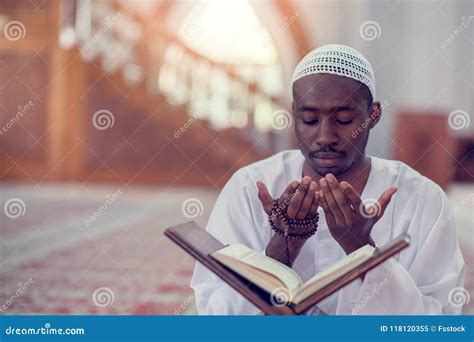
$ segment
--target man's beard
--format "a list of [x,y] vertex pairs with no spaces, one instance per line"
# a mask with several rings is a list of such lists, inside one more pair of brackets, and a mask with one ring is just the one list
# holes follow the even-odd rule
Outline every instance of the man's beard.
[[320,167],[313,158],[317,158],[327,154],[338,155],[342,160],[348,155],[344,151],[335,149],[329,146],[327,146],[315,151],[310,151],[308,157],[309,163],[314,171],[319,175],[323,177],[327,174],[330,173],[336,176],[342,175],[346,172],[354,165],[355,161],[348,165],[344,165],[338,169],[334,169],[328,170],[328,168]]
[[[328,170],[327,168],[320,167],[316,163],[313,158],[314,153],[310,153],[308,157],[308,158],[311,162],[309,164],[316,173],[322,177],[330,173],[334,175],[336,177],[342,175],[350,170],[363,156],[364,155],[359,155],[355,157],[355,158],[350,164],[344,165],[337,169]],[[347,154],[346,153],[341,151],[336,151],[342,155],[343,155],[342,158],[346,158]]]
[[330,173],[337,177],[345,173],[352,168],[356,161],[354,161],[349,165],[345,165],[340,168],[336,170],[329,170],[322,168],[318,167],[320,166],[310,164],[315,172],[322,177],[323,177]]

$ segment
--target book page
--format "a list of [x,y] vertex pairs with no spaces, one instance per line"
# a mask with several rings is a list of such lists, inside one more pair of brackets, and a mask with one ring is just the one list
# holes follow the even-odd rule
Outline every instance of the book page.
[[[233,244],[213,253],[212,256],[219,260],[218,255],[229,257],[251,267],[261,274],[261,278],[265,277],[265,273],[275,276],[283,283],[290,293],[294,293],[302,285],[302,281],[298,274],[293,270],[285,265],[271,258],[261,254],[241,244]],[[231,267],[237,271],[239,266],[234,263]]]
[[375,247],[368,245],[362,247],[338,261],[323,271],[318,273],[306,282],[300,289],[294,299],[294,303],[298,303],[310,295],[339,278],[346,274],[346,273],[359,266],[370,258],[373,254]]
[[246,264],[236,259],[226,256],[222,254],[213,254],[212,256],[222,264],[228,267],[238,274],[252,283],[257,286],[264,290],[269,294],[272,294],[276,289],[281,288],[286,288],[285,284],[277,277],[269,273],[260,270],[252,266]]

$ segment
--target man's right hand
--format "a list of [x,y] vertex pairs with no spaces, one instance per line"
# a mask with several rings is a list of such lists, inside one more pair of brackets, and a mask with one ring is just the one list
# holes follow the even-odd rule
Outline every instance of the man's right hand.
[[[283,193],[278,199],[278,204],[288,218],[295,219],[310,219],[316,216],[319,203],[319,199],[318,186],[316,182],[312,181],[310,177],[304,177],[301,183],[295,181],[291,182]],[[291,267],[291,266],[299,253],[306,240],[294,239],[288,239],[289,261],[287,257],[286,244],[285,238],[276,233],[266,248],[266,255]],[[267,215],[271,214],[273,199],[270,195],[267,188],[263,182],[257,182],[258,196],[263,208]],[[283,222],[275,218],[275,223],[283,232],[284,228]],[[304,231],[294,233],[305,233]]]

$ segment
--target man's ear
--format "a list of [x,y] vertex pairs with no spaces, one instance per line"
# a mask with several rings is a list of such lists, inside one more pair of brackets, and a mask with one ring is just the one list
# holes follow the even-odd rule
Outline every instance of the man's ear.
[[369,128],[372,129],[380,120],[382,113],[382,107],[379,101],[377,101],[372,104],[369,115],[370,121]]

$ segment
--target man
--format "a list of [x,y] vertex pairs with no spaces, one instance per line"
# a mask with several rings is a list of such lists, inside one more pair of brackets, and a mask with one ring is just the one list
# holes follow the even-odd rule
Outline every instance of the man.
[[[312,313],[340,314],[454,314],[460,312],[460,308],[450,304],[453,289],[464,285],[464,263],[458,244],[453,220],[447,220],[451,212],[445,194],[436,184],[401,162],[366,156],[365,151],[370,131],[379,122],[382,111],[380,103],[375,101],[375,80],[371,65],[359,52],[347,46],[330,44],[311,51],[298,65],[293,76],[293,112],[295,129],[300,150],[285,151],[241,169],[236,172],[222,190],[209,219],[207,230],[225,244],[242,243],[293,268],[304,281],[333,264],[347,254],[366,244],[377,246],[382,245],[405,231],[411,236],[411,246],[319,303]],[[258,314],[259,310],[202,265],[197,264],[191,284],[195,292],[197,308],[200,314]],[[319,216],[316,233],[313,229],[294,228],[292,233],[309,235],[302,239],[289,239],[282,234],[284,225],[279,219],[271,229],[268,220],[276,206],[284,209],[287,220],[313,222]]]

